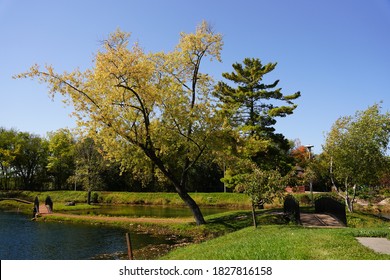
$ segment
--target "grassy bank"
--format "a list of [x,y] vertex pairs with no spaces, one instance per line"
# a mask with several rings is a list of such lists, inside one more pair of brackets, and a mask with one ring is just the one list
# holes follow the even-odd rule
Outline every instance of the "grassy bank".
[[[131,204],[154,205],[165,205],[184,206],[184,203],[176,193],[151,193],[129,192],[108,192],[98,191],[96,192],[92,192],[91,198],[94,203],[103,204]],[[248,208],[250,205],[250,201],[247,195],[235,193],[190,193],[191,197],[201,206],[209,206],[235,208]],[[37,195],[42,202],[48,196],[50,196],[54,203],[64,204],[69,201],[73,201],[77,203],[87,203],[87,193],[84,191],[58,191],[36,192],[20,191],[18,192],[0,192],[0,197],[15,197],[24,199],[32,202]]]
[[[103,204],[118,205],[122,204],[139,205],[153,205],[176,206],[186,206],[177,193],[172,193],[122,192],[116,192],[94,191],[91,195],[91,201],[96,205]],[[38,192],[24,191],[4,192],[0,191],[0,198],[8,197],[19,198],[33,202],[36,196],[43,202],[48,195],[54,202],[56,210],[65,211],[70,208],[63,206],[68,202],[73,201],[77,204],[86,204],[87,200],[87,191],[52,191]],[[222,207],[236,209],[249,209],[251,205],[250,199],[247,195],[240,193],[189,193],[200,207]],[[301,206],[306,206],[310,205],[310,201],[309,194],[294,194]],[[282,207],[282,201],[276,201],[271,205],[264,205],[268,209]],[[314,198],[319,195],[315,193]]]
[[[176,193],[164,193],[118,192],[93,191],[91,197],[93,204],[110,204],[112,205],[119,204],[148,205],[185,206],[184,203]],[[11,197],[24,199],[33,202],[37,195],[41,202],[49,195],[59,208],[56,209],[66,210],[67,208],[61,208],[66,202],[73,201],[77,204],[85,204],[87,201],[87,191],[49,191],[41,192],[19,191],[5,192],[0,190],[0,199],[6,197]],[[247,195],[238,193],[190,193],[191,197],[196,201],[199,206],[203,206],[222,207],[240,209],[249,209],[251,204],[249,197]],[[390,205],[370,205],[362,206],[355,203],[355,209],[365,212],[377,213],[378,212],[390,212]],[[307,206],[311,205],[310,193],[298,193],[293,195],[299,202],[301,206]],[[283,206],[281,201],[276,201],[271,205],[264,205],[269,209]],[[314,193],[314,198],[324,195],[321,193]]]

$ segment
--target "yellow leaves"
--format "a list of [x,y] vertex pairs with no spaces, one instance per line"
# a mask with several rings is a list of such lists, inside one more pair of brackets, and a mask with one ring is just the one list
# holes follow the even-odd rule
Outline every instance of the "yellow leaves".
[[127,32],[122,31],[120,28],[117,28],[116,31],[110,34],[107,40],[104,41],[104,45],[105,49],[113,49],[123,47],[123,48],[127,48],[129,40],[131,34]]
[[145,53],[138,43],[130,44],[130,34],[118,29],[105,40],[94,58],[94,67],[83,71],[76,69],[71,72],[57,73],[52,66],[46,65],[44,71],[37,65],[33,65],[28,72],[16,76],[16,78],[35,78],[49,86],[49,94],[53,96],[58,93],[64,97],[66,102],[74,107],[73,115],[77,118],[77,124],[87,130],[85,134],[101,144],[111,157],[120,159],[130,152],[140,151],[139,147],[146,146],[162,156],[183,156],[188,159],[198,159],[197,154],[202,153],[207,145],[208,138],[221,123],[216,120],[210,97],[214,82],[210,76],[200,72],[200,66],[204,57],[221,61],[222,36],[213,32],[207,22],[202,22],[196,29],[195,33],[186,34],[182,33],[177,47],[171,52]]
[[164,121],[180,134],[185,134],[188,127],[201,130],[213,128],[215,124],[211,124],[212,117],[214,116],[213,109],[211,102],[211,94],[214,82],[209,75],[200,73],[200,66],[204,57],[208,56],[220,60],[220,53],[222,45],[222,36],[219,34],[214,34],[206,22],[202,22],[197,28],[195,33],[186,34],[182,32],[179,43],[173,52],[167,53],[158,53],[151,57],[158,67],[159,77],[159,86],[160,92],[164,95],[161,99],[162,103]]
[[37,76],[39,76],[39,65],[37,64],[35,64],[30,67],[29,71],[21,73],[18,74],[13,76],[14,79],[27,78],[33,78]]
[[182,32],[180,41],[177,47],[177,49],[186,54],[188,59],[194,64],[197,60],[205,55],[209,55],[211,60],[214,58],[221,62],[221,50],[223,45],[222,38],[222,34],[215,34],[210,26],[205,20],[201,24],[197,26],[195,33],[186,34]]

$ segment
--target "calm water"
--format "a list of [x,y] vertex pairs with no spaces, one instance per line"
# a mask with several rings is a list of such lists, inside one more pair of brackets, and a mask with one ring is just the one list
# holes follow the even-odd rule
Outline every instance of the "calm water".
[[[84,215],[98,215],[117,216],[140,217],[153,217],[164,218],[187,217],[191,217],[192,213],[188,207],[156,206],[129,205],[121,205],[119,206],[101,206],[100,208],[85,210],[71,210],[66,212],[70,213]],[[202,207],[201,210],[204,216],[230,211],[232,209],[216,208],[208,208]]]
[[[124,229],[109,227],[80,224],[32,222],[29,217],[18,213],[4,212],[0,212],[0,259],[5,260],[68,260],[91,259],[103,254],[126,253],[127,249]],[[134,249],[138,249],[151,244],[165,244],[172,241],[166,241],[164,237],[156,237],[144,234],[131,233],[132,244]]]

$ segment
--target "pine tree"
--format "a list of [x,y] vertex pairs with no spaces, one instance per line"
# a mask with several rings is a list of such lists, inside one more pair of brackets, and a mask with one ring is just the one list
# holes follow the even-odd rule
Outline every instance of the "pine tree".
[[[278,87],[279,79],[270,84],[264,83],[263,79],[265,75],[269,73],[275,69],[277,63],[270,63],[263,65],[259,59],[253,58],[245,58],[243,64],[238,63],[232,64],[234,71],[230,73],[223,73],[222,76],[231,82],[229,84],[221,81],[216,85],[215,95],[221,102],[222,111],[225,115],[231,128],[236,131],[240,137],[240,142],[242,146],[241,151],[246,151],[245,155],[242,154],[239,156],[248,158],[257,163],[259,167],[269,169],[277,165],[286,165],[286,156],[289,149],[291,148],[288,140],[281,134],[275,133],[276,117],[284,117],[293,113],[297,106],[293,101],[301,96],[299,91],[290,95],[286,95],[282,93],[282,89]],[[233,82],[237,87],[230,86]]]
[[[277,63],[270,63],[263,65],[259,59],[251,58],[245,58],[243,64],[237,63],[233,64],[234,72],[230,73],[223,73],[222,75],[225,79],[229,80],[238,85],[236,89],[223,82],[219,82],[217,86],[216,95],[223,103],[223,108],[226,113],[231,116],[231,124],[246,134],[252,136],[256,135],[263,136],[270,136],[275,130],[272,126],[276,124],[276,117],[284,117],[291,114],[297,106],[292,102],[300,96],[300,91],[290,95],[285,95],[281,92],[282,88],[277,88],[279,80],[277,80],[271,84],[267,84],[263,83],[263,76],[269,73],[275,69]],[[280,101],[287,103],[287,105],[277,105],[270,100],[279,102]]]

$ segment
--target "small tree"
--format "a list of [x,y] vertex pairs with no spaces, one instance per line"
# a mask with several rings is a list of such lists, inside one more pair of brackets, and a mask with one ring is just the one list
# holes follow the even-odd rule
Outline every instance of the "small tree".
[[255,228],[257,227],[256,214],[256,207],[264,208],[264,204],[268,203],[272,203],[276,198],[280,198],[282,195],[284,190],[283,179],[279,172],[274,170],[261,170],[255,166],[252,173],[249,173],[244,176],[241,184],[243,185],[244,191],[251,199],[252,207],[252,212],[253,224]]
[[384,171],[387,167],[388,161],[386,156],[390,139],[390,113],[381,114],[380,110],[380,106],[376,104],[363,111],[359,111],[353,116],[343,117],[338,119],[333,126],[327,137],[324,152],[328,159],[333,186],[340,195],[344,192],[343,196],[350,212],[353,212],[353,207],[357,188],[364,186],[377,186]]
[[101,173],[104,167],[104,160],[101,154],[99,153],[95,143],[92,138],[87,138],[80,141],[76,144],[75,151],[75,163],[76,167],[75,171],[75,175],[69,178],[69,182],[74,182],[76,185],[79,181],[87,192],[87,203],[90,204],[91,202],[91,192],[98,189],[102,186],[102,182]]
[[67,188],[69,184],[68,179],[75,171],[75,145],[76,145],[74,137],[68,129],[61,129],[55,132],[49,133],[49,138],[48,142],[49,154],[48,160],[47,169],[50,175],[53,176],[54,182],[54,189],[60,189]]

